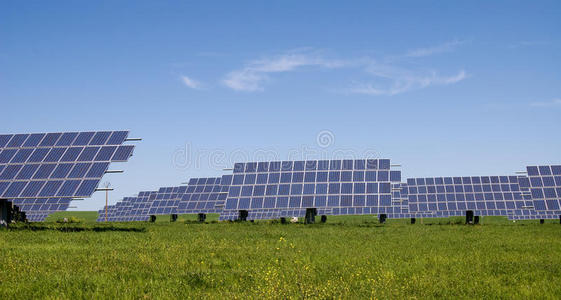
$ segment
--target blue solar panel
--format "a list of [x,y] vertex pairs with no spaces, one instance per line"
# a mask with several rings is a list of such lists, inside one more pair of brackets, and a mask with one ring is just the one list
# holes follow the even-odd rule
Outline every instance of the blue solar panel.
[[546,211],[553,212],[557,215],[561,215],[561,165],[545,165],[541,166],[528,166],[527,169],[529,179],[527,183],[530,189],[533,203],[534,209],[538,211]]
[[68,207],[72,199],[68,198],[27,198],[23,199],[22,198],[18,199],[11,199],[12,203],[17,206],[18,206],[20,210],[26,212],[26,218],[31,222],[40,222],[44,220],[47,216],[55,212],[61,211],[65,211]]
[[[374,160],[366,160],[299,161],[235,163],[232,175],[226,175],[222,177],[222,184],[230,186],[225,205],[224,211],[221,215],[221,219],[226,220],[238,215],[239,210],[248,210],[249,216],[259,216],[264,217],[278,214],[269,211],[275,209],[285,213],[298,214],[308,208],[326,209],[327,214],[375,214],[393,211],[391,183],[401,181],[401,171],[390,171],[390,160],[386,159]],[[284,215],[289,217],[294,215]]]
[[[114,205],[108,206],[107,221],[113,222],[136,221],[145,221],[149,220],[149,210],[152,204],[150,197],[152,194],[157,192],[148,191],[144,192],[140,192],[137,197],[126,197],[121,201]],[[100,222],[105,221],[105,208],[98,211],[98,217],[97,221]]]
[[[103,131],[101,132],[86,132],[15,134],[0,135],[0,197],[13,201],[26,198],[41,201],[48,198],[60,198],[89,197],[95,190],[98,184],[111,162],[125,161],[131,156],[134,146],[130,145],[121,145],[126,139],[129,131]],[[39,203],[32,206],[26,205],[21,209],[27,213],[36,212],[40,207]]]
[[185,186],[179,186],[175,187],[166,187],[160,188],[157,193],[152,193],[149,199],[151,203],[151,206],[148,212],[150,216],[151,215],[163,215],[176,214],[180,196],[185,190]]
[[[222,211],[223,206],[228,190],[228,186],[221,185],[221,178],[192,178],[187,186],[165,187],[160,188],[157,192],[142,192],[136,197],[126,197],[115,205],[110,207],[108,221],[144,221],[149,219],[150,215],[186,214],[203,213],[218,213]],[[100,214],[98,221],[105,221],[105,211],[100,209]]]
[[181,196],[177,211],[180,214],[219,213],[223,210],[224,203],[228,192],[229,185],[221,185],[222,178],[218,177],[219,178],[205,178],[191,179],[183,195]]
[[401,195],[408,198],[409,211],[413,213],[446,212],[456,214],[471,210],[477,215],[488,215],[507,216],[518,210],[525,210],[533,206],[531,197],[524,185],[525,177],[515,176],[478,176],[474,177],[414,178],[409,178],[406,184],[402,185]]

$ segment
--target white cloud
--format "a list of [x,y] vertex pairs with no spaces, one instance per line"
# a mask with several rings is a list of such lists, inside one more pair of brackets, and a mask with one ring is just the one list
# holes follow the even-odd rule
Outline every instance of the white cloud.
[[550,101],[542,102],[534,102],[530,104],[531,106],[538,107],[561,107],[561,98],[557,98]]
[[227,74],[223,82],[229,88],[240,91],[246,91],[250,92],[263,90],[263,83],[269,79],[268,74],[293,71],[299,68],[306,67],[337,68],[345,66],[345,62],[336,60],[329,60],[322,57],[317,54],[311,53],[290,53],[270,58],[262,59],[253,61],[248,64],[242,69],[233,71]]
[[465,43],[465,41],[455,40],[431,47],[425,48],[420,48],[409,51],[405,56],[408,57],[422,57],[440,53],[452,51],[456,47]]
[[445,76],[439,75],[439,72],[425,69],[416,64],[403,67],[407,62],[402,61],[404,57],[412,59],[452,50],[465,41],[455,40],[450,42],[433,47],[414,50],[405,55],[399,56],[392,56],[381,59],[382,63],[370,57],[343,59],[345,60],[328,58],[312,50],[307,49],[252,61],[240,69],[229,72],[221,82],[232,90],[250,92],[263,91],[266,83],[272,74],[277,73],[294,71],[305,68],[338,69],[346,68],[350,77],[362,77],[361,81],[353,79],[355,83],[349,88],[338,88],[345,92],[372,95],[395,95],[409,91],[439,85],[451,85],[468,78],[466,71],[460,69],[455,75]]
[[354,93],[378,96],[382,95],[391,96],[410,91],[411,90],[425,88],[434,85],[447,85],[456,83],[468,77],[464,70],[460,70],[457,75],[449,76],[441,76],[434,72],[429,74],[421,75],[409,74],[405,73],[401,74],[380,74],[379,76],[390,80],[390,84],[386,84],[386,86],[379,84],[370,83],[366,84],[356,84],[347,91]]
[[199,89],[203,86],[202,85],[200,82],[186,76],[181,75],[183,76],[180,77],[185,86],[186,86],[193,89]]

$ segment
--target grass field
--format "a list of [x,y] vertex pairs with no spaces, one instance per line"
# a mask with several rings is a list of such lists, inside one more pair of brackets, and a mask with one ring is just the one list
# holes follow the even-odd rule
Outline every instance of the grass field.
[[[16,226],[9,230],[0,230],[0,299],[61,298],[208,298],[479,298],[558,298],[561,293],[561,226],[554,220],[540,226],[536,220],[513,223],[502,218],[482,218],[482,225],[472,226],[460,225],[462,219],[428,220],[411,225],[405,220],[389,220],[387,224],[378,224],[374,216],[330,217],[325,225],[281,224],[275,222],[237,223],[213,222],[218,216],[209,216],[207,224],[194,224],[195,216],[181,216],[178,222],[169,223],[169,218],[161,217],[154,223],[95,224],[97,213],[81,212],[65,212],[49,218],[46,223],[29,226]],[[84,221],[78,224],[57,224],[57,218],[75,216]]]

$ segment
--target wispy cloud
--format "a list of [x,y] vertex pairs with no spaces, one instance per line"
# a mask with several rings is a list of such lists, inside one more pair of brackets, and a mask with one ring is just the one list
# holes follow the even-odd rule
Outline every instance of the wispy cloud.
[[450,51],[459,45],[464,43],[464,41],[455,40],[450,42],[428,48],[417,49],[409,52],[405,55],[386,57],[379,60],[369,57],[338,59],[330,58],[317,51],[306,49],[252,61],[246,64],[243,68],[229,72],[222,81],[225,86],[233,90],[249,92],[263,91],[272,74],[277,73],[294,71],[307,68],[316,69],[344,69],[352,76],[362,78],[351,80],[355,82],[349,87],[341,87],[337,90],[349,93],[354,93],[372,95],[386,95],[391,96],[417,89],[426,88],[430,86],[455,84],[469,77],[466,71],[460,70],[452,75],[444,76],[437,71],[423,68],[416,64],[409,67],[402,66],[410,64],[410,60],[416,58],[435,54]]
[[193,89],[200,89],[202,88],[202,84],[200,82],[186,76],[183,75],[179,77],[184,84],[186,86]]
[[253,61],[248,64],[242,69],[233,71],[227,74],[223,82],[229,88],[240,91],[248,91],[250,92],[263,90],[263,83],[269,79],[268,73],[277,73],[293,71],[299,68],[308,67],[335,68],[344,66],[346,62],[326,59],[317,54],[311,53],[289,53],[270,58],[266,58]]
[[383,85],[375,83],[360,83],[355,85],[348,89],[348,92],[362,94],[378,96],[382,95],[391,96],[417,89],[426,88],[433,85],[447,85],[456,83],[469,77],[463,69],[455,75],[449,76],[442,76],[435,72],[432,72],[428,74],[412,74],[408,73],[394,74],[386,74],[379,76],[390,80],[390,84]]
[[536,107],[561,107],[561,98],[557,98],[550,101],[538,102],[533,102],[529,105]]
[[465,43],[467,41],[457,40],[454,40],[434,46],[425,48],[420,48],[409,51],[405,56],[408,57],[423,57],[441,53],[448,52],[453,50],[457,47]]

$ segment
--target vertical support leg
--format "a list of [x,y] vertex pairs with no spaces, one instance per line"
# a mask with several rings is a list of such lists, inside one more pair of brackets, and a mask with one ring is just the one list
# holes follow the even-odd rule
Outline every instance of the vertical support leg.
[[8,206],[9,201],[2,199],[0,199],[0,227],[7,227],[10,222],[10,220],[9,216],[10,210]]
[[247,221],[248,213],[248,211],[246,210],[241,210],[240,209],[239,214],[238,220],[241,221]]
[[317,214],[317,209],[315,208],[307,208],[306,211],[305,223],[307,224],[311,224],[315,223],[315,217]]
[[326,223],[327,217],[326,215],[322,215],[321,218],[321,223]]
[[380,224],[384,224],[386,223],[387,215],[385,214],[380,214],[379,217],[379,222]]
[[466,224],[473,224],[474,218],[474,212],[470,210],[469,210],[467,211],[466,212]]
[[416,222],[416,218],[411,218],[410,222],[411,220],[411,224],[415,224]]
[[544,224],[545,220],[544,222],[544,219],[540,219],[540,224]]
[[198,216],[198,221],[202,223],[206,221],[206,214],[204,213],[199,213]]

